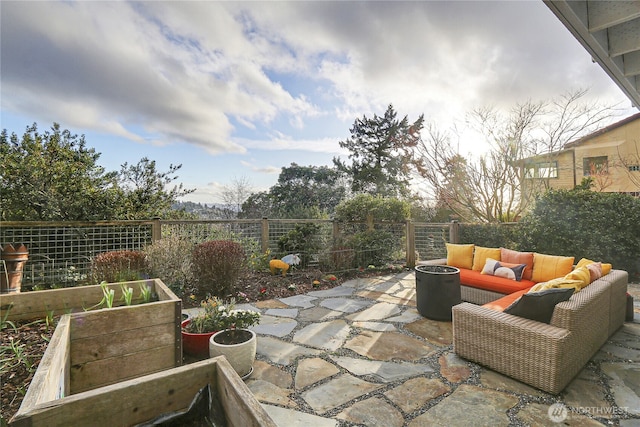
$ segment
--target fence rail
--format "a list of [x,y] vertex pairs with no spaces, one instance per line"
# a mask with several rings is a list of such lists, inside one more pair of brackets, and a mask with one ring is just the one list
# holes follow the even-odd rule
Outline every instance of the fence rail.
[[[320,263],[323,257],[337,258],[354,249],[342,246],[341,242],[359,232],[372,228],[390,236],[390,244],[382,248],[365,247],[359,250],[384,252],[391,262],[402,262],[411,267],[420,259],[432,259],[446,256],[445,242],[457,243],[458,223],[416,223],[409,221],[402,223],[376,222],[372,224],[362,223],[341,223],[329,220],[287,219],[263,219],[170,221],[159,220],[139,221],[55,222],[0,222],[0,242],[3,246],[9,243],[24,243],[29,251],[29,259],[24,267],[23,284],[26,288],[39,284],[54,284],[60,286],[71,286],[86,282],[93,257],[102,252],[125,250],[140,251],[160,238],[177,235],[196,244],[207,240],[232,239],[241,242],[248,253],[269,251],[278,256],[280,239],[303,224],[314,224],[318,228],[316,237],[321,248],[317,253],[307,254],[312,263]],[[5,274],[7,269],[0,264],[0,274]]]

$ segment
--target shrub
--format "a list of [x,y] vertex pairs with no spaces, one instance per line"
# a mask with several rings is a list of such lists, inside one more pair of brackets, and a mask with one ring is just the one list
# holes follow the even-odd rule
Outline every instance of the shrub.
[[177,236],[171,236],[159,240],[148,246],[144,250],[147,260],[148,270],[150,277],[159,278],[171,289],[179,296],[182,296],[184,289],[193,283],[192,264],[192,254],[194,245],[190,242]]
[[235,288],[239,277],[246,265],[246,258],[245,253],[242,247],[239,243],[228,240],[217,240],[213,241],[204,242],[195,246],[192,259],[193,265],[193,274],[195,279],[199,286],[200,293],[206,293],[223,298],[236,294]]
[[322,240],[320,234],[321,226],[311,223],[305,223],[303,224],[296,224],[293,230],[291,230],[286,234],[280,237],[278,241],[278,247],[280,252],[284,254],[295,253],[299,253],[301,260],[301,267],[306,267],[311,259],[311,256],[318,253],[322,246]]
[[472,243],[478,246],[499,248],[497,247],[504,247],[517,250],[515,240],[516,227],[514,223],[470,224],[465,224],[460,225],[460,243]]
[[395,245],[396,242],[392,233],[388,231],[380,230],[370,230],[354,234],[351,239],[352,245],[356,253],[355,260],[356,266],[365,268],[371,265],[378,266],[389,263],[392,259]]
[[138,251],[123,250],[121,251],[113,251],[101,253],[95,256],[92,261],[91,270],[91,281],[96,284],[104,281],[111,283],[138,280],[147,277],[146,272],[147,270],[145,256],[144,252]]

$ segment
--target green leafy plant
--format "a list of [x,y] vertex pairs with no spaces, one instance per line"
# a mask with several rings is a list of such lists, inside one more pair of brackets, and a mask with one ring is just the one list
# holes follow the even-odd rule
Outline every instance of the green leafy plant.
[[144,303],[147,303],[151,301],[152,295],[151,288],[142,282],[140,285],[139,284],[142,299]]
[[115,291],[114,290],[109,288],[107,282],[103,281],[100,285],[103,293],[103,296],[102,300],[97,304],[100,305],[106,305],[107,308],[112,308],[115,295]]
[[585,190],[549,190],[537,200],[533,209],[518,224],[516,228],[517,249],[557,255],[575,256],[576,262],[583,257],[613,264],[614,268],[629,271],[630,278],[640,276],[640,238],[640,199],[628,195],[616,193],[604,193]]
[[8,320],[7,320],[9,316],[11,310],[13,306],[13,304],[11,304],[4,310],[4,314],[0,317],[0,331],[1,331],[9,327],[13,329],[15,331],[17,330],[16,326],[12,321]]
[[293,230],[279,238],[278,243],[279,251],[284,254],[293,253],[300,254],[301,263],[301,267],[307,266],[313,255],[319,252],[323,244],[320,234],[321,226],[311,223],[305,223],[303,224],[296,224]]
[[226,302],[219,298],[215,297],[209,297],[201,303],[202,312],[191,318],[189,323],[186,328],[186,331],[192,333],[200,333],[215,332],[227,329],[241,329],[246,328],[258,323],[260,319],[260,313],[254,311],[248,310],[235,309],[235,298]]
[[120,286],[122,294],[122,298],[125,303],[125,305],[129,306],[132,304],[133,294],[133,288],[125,286],[124,284],[120,284]]
[[218,241],[209,241],[196,245],[193,252],[193,274],[196,279],[201,293],[222,297],[233,295],[237,293],[235,288],[240,275],[246,267],[246,260],[245,253],[242,247],[239,243],[228,240],[222,240]]

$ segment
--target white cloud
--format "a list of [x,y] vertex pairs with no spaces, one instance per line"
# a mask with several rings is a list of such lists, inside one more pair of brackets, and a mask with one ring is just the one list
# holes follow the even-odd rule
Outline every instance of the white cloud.
[[[446,128],[476,106],[495,105],[506,110],[518,102],[549,98],[576,87],[592,87],[591,96],[614,102],[626,99],[597,65],[590,65],[587,53],[543,4],[538,2],[221,2],[4,2],[1,10],[2,110],[42,120],[110,134],[138,143],[171,144],[186,141],[212,154],[249,153],[253,150],[290,150],[341,154],[335,136],[338,125],[346,132],[357,117],[383,113],[389,103],[412,120],[424,112],[426,121]],[[272,174],[276,167],[261,168]]]

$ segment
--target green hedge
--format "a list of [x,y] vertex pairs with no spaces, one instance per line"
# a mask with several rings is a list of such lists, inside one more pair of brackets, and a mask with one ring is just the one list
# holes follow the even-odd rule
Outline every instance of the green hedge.
[[602,193],[585,190],[576,191],[562,190],[550,190],[537,200],[534,209],[518,223],[518,246],[542,253],[575,256],[576,262],[583,257],[598,261],[613,263],[614,268],[628,271],[632,280],[637,280],[640,272],[640,199],[617,193]]
[[640,199],[617,193],[602,193],[585,190],[550,190],[540,197],[532,210],[518,224],[460,224],[460,243],[471,243],[486,247],[507,247],[512,249],[556,255],[574,256],[576,263],[583,257],[598,261],[613,263],[614,268],[625,270],[630,273],[630,281],[640,281]]

